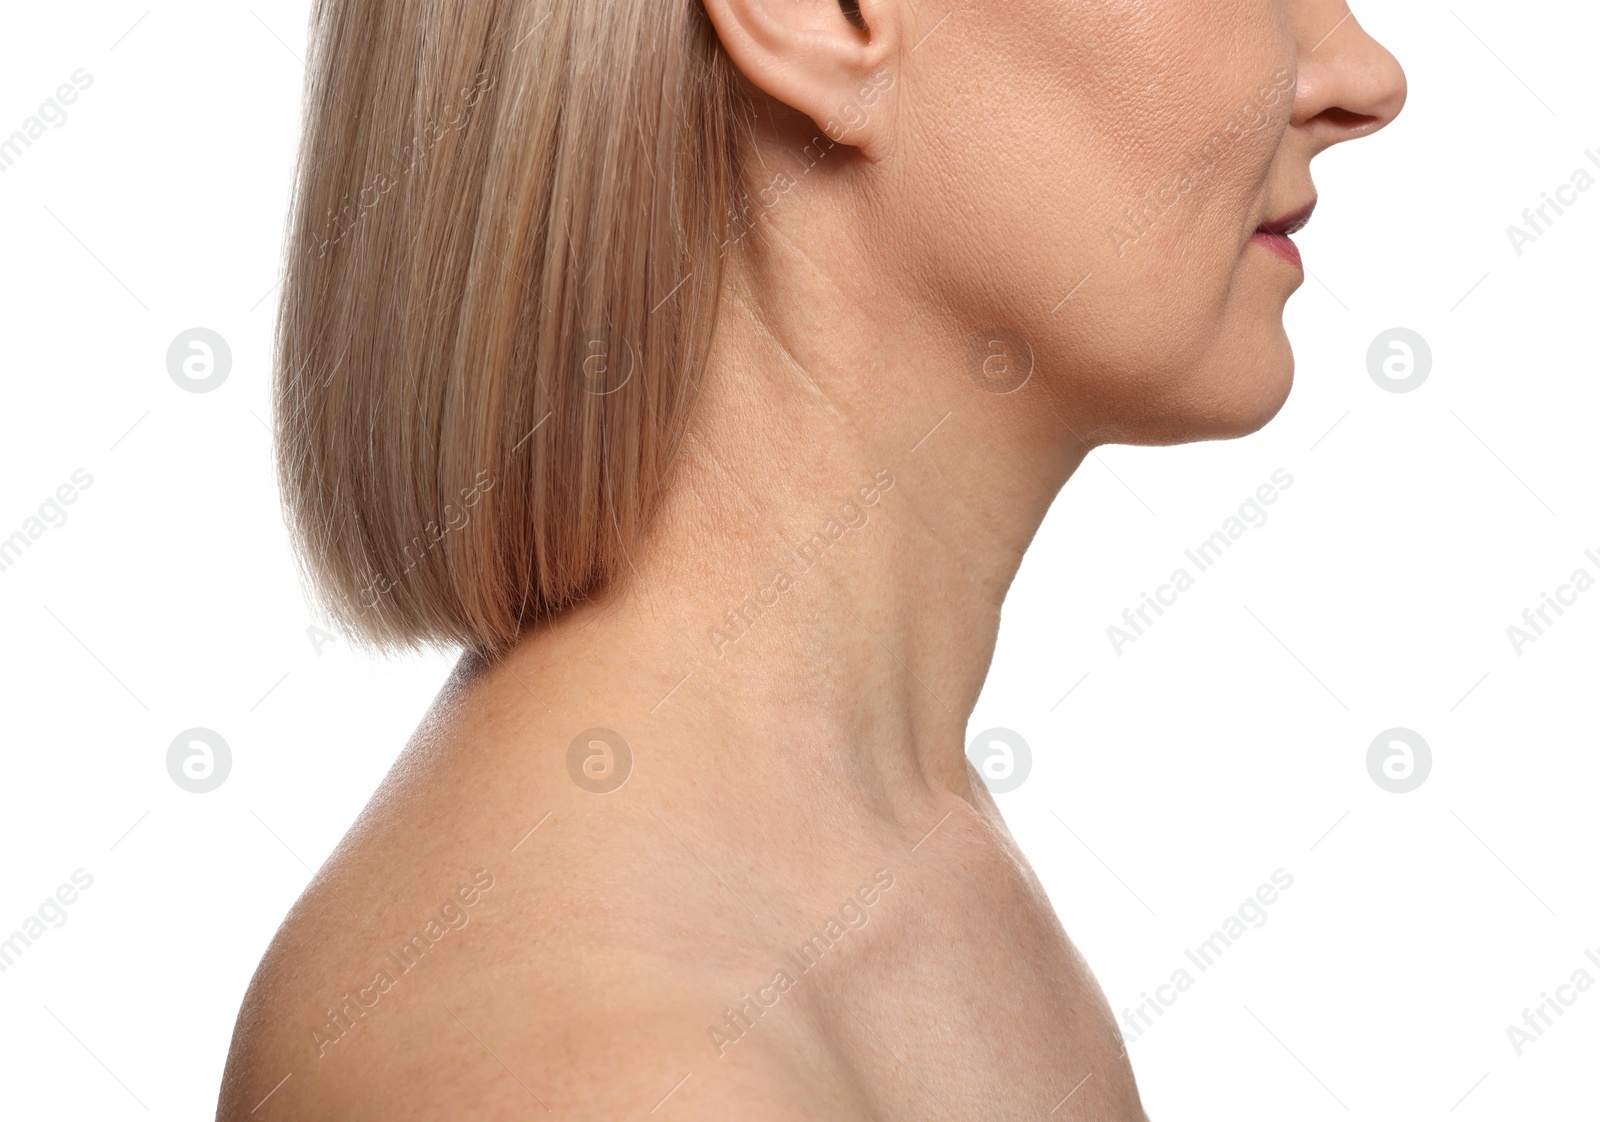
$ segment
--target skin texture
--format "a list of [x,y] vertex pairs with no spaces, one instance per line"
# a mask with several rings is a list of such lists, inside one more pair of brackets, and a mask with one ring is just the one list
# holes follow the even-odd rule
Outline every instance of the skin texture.
[[[219,1119],[653,1118],[783,1120],[1144,1119],[1113,1014],[964,755],[965,725],[987,672],[1005,591],[1050,502],[1093,445],[1217,439],[1254,432],[1282,407],[1293,372],[1280,312],[1303,276],[1251,234],[1313,199],[1310,158],[1392,121],[1406,96],[1402,71],[1337,0],[1014,0],[947,9],[889,0],[863,5],[863,31],[830,0],[703,0],[727,49],[765,105],[748,157],[753,220],[731,254],[714,354],[668,503],[627,578],[492,661],[465,659],[371,804],[284,922],[244,1000],[219,1102]],[[569,744],[597,726],[618,733],[632,752],[622,787],[597,794],[569,766]],[[1149,202],[1231,118],[1244,122],[1182,190]],[[837,939],[804,971],[787,955],[832,919]],[[408,972],[387,957],[419,931],[426,949]],[[810,566],[789,551],[816,532],[826,544]],[[820,159],[797,156],[826,127],[838,139]]]

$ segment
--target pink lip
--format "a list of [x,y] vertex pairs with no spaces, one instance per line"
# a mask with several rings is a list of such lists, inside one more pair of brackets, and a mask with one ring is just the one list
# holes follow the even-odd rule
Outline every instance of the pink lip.
[[1280,218],[1262,224],[1253,235],[1251,239],[1302,271],[1304,267],[1299,250],[1289,236],[1304,228],[1316,206],[1316,199],[1308,204]]

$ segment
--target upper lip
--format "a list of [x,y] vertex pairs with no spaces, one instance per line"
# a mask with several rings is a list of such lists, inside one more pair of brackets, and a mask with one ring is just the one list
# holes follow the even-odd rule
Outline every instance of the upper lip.
[[1308,223],[1318,202],[1314,198],[1311,202],[1277,219],[1262,223],[1258,230],[1281,236],[1288,236],[1302,229]]

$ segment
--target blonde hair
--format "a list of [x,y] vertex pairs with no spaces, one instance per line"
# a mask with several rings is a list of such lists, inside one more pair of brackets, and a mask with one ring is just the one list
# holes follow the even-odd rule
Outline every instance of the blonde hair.
[[504,649],[524,627],[589,594],[625,566],[662,494],[714,325],[736,158],[735,134],[749,104],[698,0],[317,0],[312,17],[305,122],[278,322],[275,375],[278,470],[287,514],[308,577],[336,621],[357,639],[383,648],[451,643],[481,650]]

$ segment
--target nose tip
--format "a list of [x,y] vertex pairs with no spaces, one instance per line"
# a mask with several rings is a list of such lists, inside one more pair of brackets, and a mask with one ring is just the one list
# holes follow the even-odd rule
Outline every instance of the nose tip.
[[1401,112],[1408,94],[1407,76],[1396,57],[1367,33],[1354,18],[1347,18],[1344,25],[1302,57],[1296,111],[1297,122],[1309,130],[1317,140],[1319,149],[1376,132],[1391,123]]
[[1406,75],[1397,58],[1382,45],[1362,31],[1363,48],[1347,64],[1351,72],[1347,80],[1350,90],[1347,109],[1372,119],[1372,132],[1387,125],[1398,116],[1407,98],[1408,86]]

